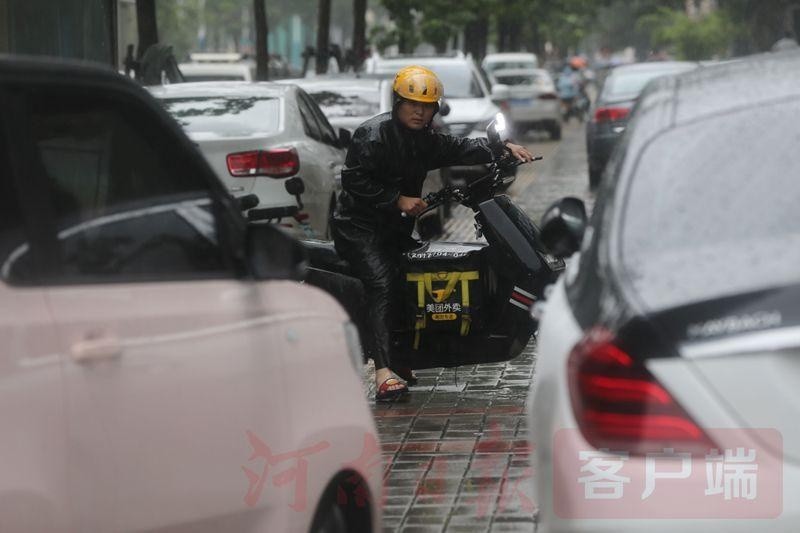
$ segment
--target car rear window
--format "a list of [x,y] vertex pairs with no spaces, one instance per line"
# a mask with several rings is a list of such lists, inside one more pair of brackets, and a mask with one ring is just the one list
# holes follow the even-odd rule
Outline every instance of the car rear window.
[[380,95],[376,86],[375,90],[338,89],[310,91],[308,93],[328,118],[372,116],[380,113]]
[[532,61],[507,61],[503,62],[493,62],[486,64],[485,69],[490,72],[493,72],[497,70],[508,69],[534,69],[538,67],[537,63]]
[[648,309],[654,310],[766,288],[800,282],[800,210],[797,206],[800,190],[797,173],[800,163],[797,141],[800,130],[800,103],[799,99],[791,102],[755,107],[676,128],[658,137],[645,148],[629,180],[630,184],[618,224],[620,239],[619,255],[624,275]]
[[534,74],[516,74],[512,75],[500,75],[494,76],[498,83],[517,86],[541,86],[552,85],[550,81],[545,76]]
[[632,99],[637,97],[643,90],[647,83],[656,78],[662,76],[676,74],[694,69],[694,65],[687,65],[685,66],[673,67],[666,69],[642,70],[630,71],[626,72],[622,71],[617,71],[608,77],[603,89],[603,99]]
[[[443,63],[431,63],[423,61],[414,61],[413,64],[417,64],[430,69],[438,76],[444,87],[444,93],[446,98],[483,98],[485,94],[475,74],[468,64],[463,62]],[[402,68],[408,65],[379,65],[377,69],[377,73],[382,74],[393,75]]]
[[223,136],[249,136],[257,134],[270,134],[279,131],[280,121],[281,99],[276,97],[261,97],[202,96],[204,97],[188,97],[163,99],[162,102],[167,110],[183,127],[188,133],[211,133]]

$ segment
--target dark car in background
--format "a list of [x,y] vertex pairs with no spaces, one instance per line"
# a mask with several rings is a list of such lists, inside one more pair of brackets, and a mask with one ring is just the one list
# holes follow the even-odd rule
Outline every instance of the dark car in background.
[[613,69],[606,79],[595,102],[586,130],[587,150],[589,173],[589,183],[592,188],[597,186],[612,152],[627,125],[629,115],[636,101],[649,81],[661,76],[672,75],[692,70],[700,66],[693,62],[651,62],[620,66]]

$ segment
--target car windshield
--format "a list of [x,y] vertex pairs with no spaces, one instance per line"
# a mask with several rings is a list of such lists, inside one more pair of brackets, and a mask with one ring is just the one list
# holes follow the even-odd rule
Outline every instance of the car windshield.
[[673,66],[663,69],[654,69],[626,71],[618,71],[609,76],[603,89],[603,99],[632,99],[637,97],[643,90],[647,83],[656,78],[662,76],[680,73],[695,68],[693,65],[682,65],[680,66]]
[[248,136],[256,134],[270,134],[278,131],[280,126],[280,99],[276,97],[261,97],[202,96],[197,97],[170,98],[161,100],[167,110],[183,127],[188,133],[212,133],[223,136]]
[[800,209],[796,206],[800,193],[800,182],[797,178],[800,158],[796,150],[800,100],[789,103],[751,108],[677,128],[659,137],[645,149],[631,180],[620,223],[620,255],[624,273],[647,308],[657,310],[708,299],[800,281]]
[[518,60],[514,61],[503,61],[493,62],[486,64],[485,69],[489,72],[505,69],[533,69],[537,68],[536,62],[530,61],[523,61]]
[[[461,62],[446,63],[436,62],[414,61],[414,63],[431,69],[440,79],[444,87],[444,94],[447,99],[470,98],[483,98],[485,94],[476,76],[467,63]],[[390,66],[385,65],[379,67],[379,72],[393,75],[405,65]]]
[[496,75],[495,78],[498,83],[508,85],[533,86],[539,86],[548,85],[549,81],[545,76],[534,74],[510,74],[508,75]]
[[307,92],[319,106],[328,118],[371,116],[380,113],[380,91],[364,88],[332,88],[321,90],[308,90]]

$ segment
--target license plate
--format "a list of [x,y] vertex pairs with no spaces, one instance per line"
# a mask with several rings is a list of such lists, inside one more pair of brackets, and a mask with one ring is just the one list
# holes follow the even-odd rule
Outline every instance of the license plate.
[[531,99],[510,99],[509,103],[511,107],[529,107],[533,105],[533,100]]

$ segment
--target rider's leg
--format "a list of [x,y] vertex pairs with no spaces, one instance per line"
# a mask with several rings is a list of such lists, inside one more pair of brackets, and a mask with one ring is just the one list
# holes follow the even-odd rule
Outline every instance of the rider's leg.
[[363,282],[367,308],[364,314],[368,338],[362,340],[367,348],[367,352],[374,361],[376,370],[376,382],[378,386],[392,376],[389,366],[390,362],[390,327],[397,295],[399,252],[394,250],[390,243],[384,243],[376,234],[341,224],[334,228],[334,238],[337,251],[350,265],[356,275]]

